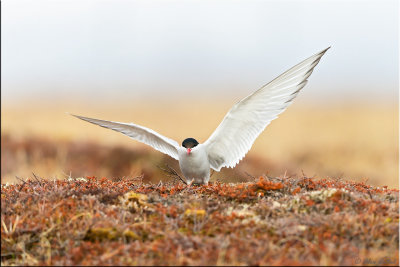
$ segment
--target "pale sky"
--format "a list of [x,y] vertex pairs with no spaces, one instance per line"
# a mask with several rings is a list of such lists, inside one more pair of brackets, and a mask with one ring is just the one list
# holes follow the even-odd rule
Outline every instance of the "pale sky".
[[302,60],[328,47],[332,47],[317,66],[301,96],[302,99],[316,99],[322,102],[333,99],[364,98],[397,100],[399,81],[399,1],[378,0],[374,1],[324,1],[320,0],[300,1],[207,1],[203,0],[193,1],[139,1],[37,0],[33,1],[5,0],[2,4],[1,29],[2,103],[17,103],[22,100],[33,101],[40,99],[68,99],[85,101],[138,99],[152,95],[167,96],[177,95],[183,98],[209,97],[214,95],[245,96]]

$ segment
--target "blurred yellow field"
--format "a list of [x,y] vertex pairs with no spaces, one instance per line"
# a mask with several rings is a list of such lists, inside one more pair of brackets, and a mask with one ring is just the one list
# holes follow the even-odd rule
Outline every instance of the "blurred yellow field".
[[[302,175],[303,171],[307,176],[326,177],[342,177],[343,179],[365,181],[370,184],[380,186],[387,185],[398,189],[398,118],[396,106],[375,105],[360,105],[344,104],[340,106],[312,106],[299,105],[295,103],[276,120],[271,123],[256,141],[242,164],[247,164],[249,160],[257,159],[258,169],[251,175],[258,175],[265,173],[272,175]],[[40,137],[55,142],[65,141],[98,143],[107,146],[121,145],[129,149],[140,148],[151,153],[151,149],[121,134],[86,123],[70,116],[66,112],[74,113],[90,117],[123,122],[133,122],[150,128],[181,143],[184,138],[193,137],[203,143],[218,125],[233,103],[227,101],[221,102],[216,100],[212,102],[200,101],[193,103],[167,105],[158,101],[144,101],[140,103],[134,103],[115,105],[100,105],[96,107],[88,106],[84,108],[78,105],[54,104],[52,108],[28,105],[16,108],[4,106],[1,114],[2,124],[2,136],[6,134],[15,139],[23,140],[27,137]],[[33,171],[44,177],[65,174],[66,170],[62,168],[62,162],[46,162],[41,166],[28,166],[9,173],[2,173],[2,181],[13,181],[15,174],[22,177],[30,176]],[[2,170],[9,159],[2,157]],[[150,155],[158,156],[156,152]],[[140,169],[136,174],[140,176]],[[133,174],[128,172],[126,176]]]

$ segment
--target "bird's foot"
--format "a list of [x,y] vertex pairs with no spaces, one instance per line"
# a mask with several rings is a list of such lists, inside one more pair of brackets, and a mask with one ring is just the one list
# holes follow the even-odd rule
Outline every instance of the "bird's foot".
[[193,180],[187,181],[187,186],[189,187],[194,183],[194,179],[191,179]]
[[187,183],[188,186],[193,186],[191,185],[196,186],[208,185],[208,182],[195,182],[194,179]]

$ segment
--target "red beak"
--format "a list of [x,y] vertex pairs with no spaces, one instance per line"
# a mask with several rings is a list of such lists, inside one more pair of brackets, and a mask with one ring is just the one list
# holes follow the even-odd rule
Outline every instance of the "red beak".
[[191,148],[187,148],[187,154],[189,155],[190,154],[192,149]]

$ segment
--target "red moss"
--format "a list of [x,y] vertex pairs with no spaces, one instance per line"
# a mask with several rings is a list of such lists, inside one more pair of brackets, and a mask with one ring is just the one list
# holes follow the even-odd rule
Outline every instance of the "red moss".
[[[272,265],[276,264],[309,265],[329,264],[334,265],[355,265],[354,258],[359,257],[362,261],[375,260],[379,255],[388,256],[396,266],[399,258],[394,256],[398,251],[398,190],[385,188],[380,189],[361,183],[325,179],[260,177],[257,181],[238,184],[226,184],[215,182],[205,186],[187,186],[180,183],[144,184],[135,179],[116,180],[91,176],[80,180],[73,179],[52,181],[30,180],[25,183],[2,187],[2,220],[1,235],[2,263],[22,265],[30,264],[43,265],[178,265],[186,264],[195,265]],[[136,203],[137,209],[126,209],[119,198],[129,191],[146,195],[146,199]],[[311,199],[309,191],[317,190],[322,191],[333,188],[338,190],[332,195],[322,200]],[[201,216],[188,216],[190,210],[201,211]]]

